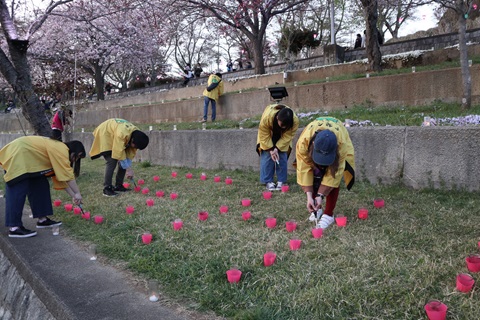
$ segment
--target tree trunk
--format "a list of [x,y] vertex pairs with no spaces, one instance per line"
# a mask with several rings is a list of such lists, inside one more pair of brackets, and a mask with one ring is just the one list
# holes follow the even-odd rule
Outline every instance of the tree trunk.
[[252,42],[254,46],[254,56],[255,70],[255,74],[265,74],[265,69],[263,53],[263,40],[261,39],[252,39]]
[[12,78],[6,78],[13,89],[19,103],[18,107],[22,107],[22,113],[25,118],[32,126],[35,135],[50,136],[51,132],[51,129],[49,121],[45,114],[44,108],[34,90],[30,74],[30,71],[27,58],[28,41],[22,40],[10,40],[8,43],[12,63],[15,68],[16,77]]
[[95,63],[94,66],[95,74],[94,74],[96,90],[97,92],[97,99],[98,101],[103,100],[105,100],[105,94],[104,92],[105,82],[102,71],[102,66],[101,66],[97,63]]
[[381,62],[382,57],[381,54],[378,39],[377,23],[378,17],[378,9],[377,0],[362,0],[367,19],[366,32],[366,44],[367,54],[369,65],[369,69],[372,71],[378,72],[382,71]]
[[459,42],[460,60],[463,90],[462,105],[462,109],[469,109],[471,106],[471,77],[468,62],[468,55],[466,41],[466,20],[462,13],[459,17],[458,25],[459,27]]

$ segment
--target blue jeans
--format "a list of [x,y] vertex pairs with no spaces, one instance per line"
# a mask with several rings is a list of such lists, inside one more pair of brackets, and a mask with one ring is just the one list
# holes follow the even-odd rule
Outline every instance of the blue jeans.
[[28,199],[32,212],[33,218],[45,217],[46,216],[53,215],[53,211],[48,178],[42,176],[35,178],[21,180],[13,185],[6,184],[5,192],[6,202],[6,206],[5,225],[8,227],[19,227],[23,226],[22,219],[22,215],[26,198]]
[[215,121],[216,117],[216,101],[213,99],[208,98],[210,97],[204,96],[204,112],[203,119],[206,120],[207,120],[208,114],[208,106],[210,101],[211,103],[212,112],[211,117],[212,121]]
[[273,180],[276,170],[277,180],[278,182],[287,183],[287,162],[288,160],[286,152],[278,152],[279,156],[279,165],[271,159],[270,152],[262,150],[260,157],[260,181],[263,185],[269,182],[273,182]]

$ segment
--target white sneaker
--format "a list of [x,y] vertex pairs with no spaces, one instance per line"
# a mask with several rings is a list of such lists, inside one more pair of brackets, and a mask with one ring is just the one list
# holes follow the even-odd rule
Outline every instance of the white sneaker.
[[270,191],[275,191],[276,189],[275,183],[271,182],[268,182],[266,185],[266,189]]
[[280,191],[282,189],[283,183],[284,182],[277,182],[276,189],[278,191]]
[[335,220],[334,217],[323,214],[320,219],[320,220],[317,225],[317,228],[320,228],[325,229],[331,225]]
[[316,214],[315,212],[311,212],[311,214],[309,218],[307,219],[311,222],[315,222],[317,218],[316,219]]

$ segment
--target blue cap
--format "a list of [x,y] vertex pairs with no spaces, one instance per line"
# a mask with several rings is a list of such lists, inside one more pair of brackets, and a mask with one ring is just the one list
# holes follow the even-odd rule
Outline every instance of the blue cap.
[[328,130],[324,130],[319,132],[318,132],[315,138],[314,143],[314,149],[312,155],[313,161],[317,164],[321,166],[330,166],[335,161],[337,148],[337,139],[334,133]]

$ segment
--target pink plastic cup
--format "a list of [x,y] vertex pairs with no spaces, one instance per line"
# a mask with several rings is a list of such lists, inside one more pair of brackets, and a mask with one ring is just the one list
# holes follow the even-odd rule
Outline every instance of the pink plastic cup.
[[54,200],[53,204],[55,207],[59,207],[62,203],[62,201],[58,199]]
[[64,209],[69,212],[70,210],[71,212],[73,208],[73,204],[70,204],[68,203],[64,205]]
[[198,218],[200,221],[204,221],[208,219],[208,212],[204,211],[200,211],[198,214]]
[[229,209],[228,206],[224,205],[221,205],[219,209],[219,211],[222,215],[223,214],[227,213]]
[[368,209],[364,208],[360,208],[358,211],[358,218],[364,220],[368,218]]
[[129,214],[133,214],[135,210],[133,206],[127,206],[126,209],[126,213]]
[[124,182],[123,185],[124,188],[128,189],[130,187],[130,183],[126,182]]
[[313,238],[321,238],[323,234],[323,229],[321,228],[315,228],[311,230]]
[[156,191],[156,196],[160,198],[165,196],[163,195],[165,194],[164,191],[160,190]]
[[282,193],[285,193],[289,191],[289,186],[287,185],[282,185],[281,190]]
[[301,244],[302,241],[299,239],[291,239],[289,243],[290,244],[290,248],[292,251],[297,250],[300,248]]
[[175,178],[177,177],[177,172],[176,171],[172,171],[171,175],[174,179]]
[[150,190],[148,189],[150,188],[145,188],[143,189],[142,190],[142,194],[148,194]]
[[473,288],[475,281],[471,275],[464,273],[462,273],[457,275],[456,280],[456,287],[458,291],[466,293],[470,291]]
[[177,220],[173,221],[173,228],[174,230],[178,230],[182,229],[183,225],[183,221],[180,219],[175,219]]
[[242,219],[245,221],[249,220],[251,217],[251,213],[250,211],[246,211],[242,213]]
[[470,255],[465,259],[466,261],[467,267],[470,272],[480,272],[480,255]]
[[202,173],[200,177],[201,180],[204,181],[208,178],[207,177],[205,173]]
[[345,227],[347,223],[347,218],[348,217],[344,216],[338,215],[340,216],[335,217],[335,219],[337,226],[341,227]]
[[270,191],[263,191],[263,197],[266,201],[267,200],[271,199],[272,196],[272,192]]
[[377,198],[378,199],[374,199],[374,207],[376,208],[380,208],[384,207],[385,203],[383,199]]
[[193,174],[192,173],[188,173],[185,175],[187,179],[192,179],[193,178]]
[[265,223],[268,229],[269,228],[275,228],[276,226],[276,222],[277,224],[276,218],[272,217],[268,217],[265,221]]
[[297,226],[297,225],[295,221],[287,221],[286,224],[286,229],[288,232],[292,232],[296,230]]
[[221,181],[221,177],[217,175],[215,175],[214,178],[214,182],[218,183],[219,182]]
[[227,278],[228,282],[233,283],[238,283],[240,280],[242,273],[240,270],[236,269],[231,269],[227,271],[226,270]]
[[134,189],[135,192],[140,192],[141,190],[141,186],[135,186]]
[[150,198],[148,199],[146,199],[146,204],[148,207],[152,207],[154,204],[154,200]]
[[99,215],[95,215],[97,216],[94,216],[94,223],[96,224],[100,224],[102,223],[104,219],[103,216]]
[[146,233],[142,234],[142,242],[145,244],[150,244],[152,240],[152,234],[150,233]]
[[244,199],[242,199],[242,206],[247,207],[251,205],[251,200],[246,198]]
[[137,183],[139,184],[137,185],[144,185],[145,183],[144,179],[139,179]]
[[264,266],[268,267],[272,265],[273,265],[276,259],[276,254],[273,252],[266,252],[264,255]]
[[153,176],[153,178],[154,182],[158,182],[160,179],[160,177],[156,175],[157,176]]
[[428,319],[431,320],[445,320],[448,307],[444,304],[441,302],[437,300],[432,300],[427,303],[424,308],[427,314]]
[[176,193],[171,193],[170,195],[170,199],[174,200],[178,198],[178,194]]
[[87,211],[85,212],[81,215],[82,218],[86,220],[90,220],[91,215],[90,212]]
[[227,185],[231,185],[233,182],[233,181],[230,177],[226,177],[225,182]]
[[73,207],[73,212],[76,216],[77,215],[81,214],[81,209],[79,207],[75,207],[74,209]]

